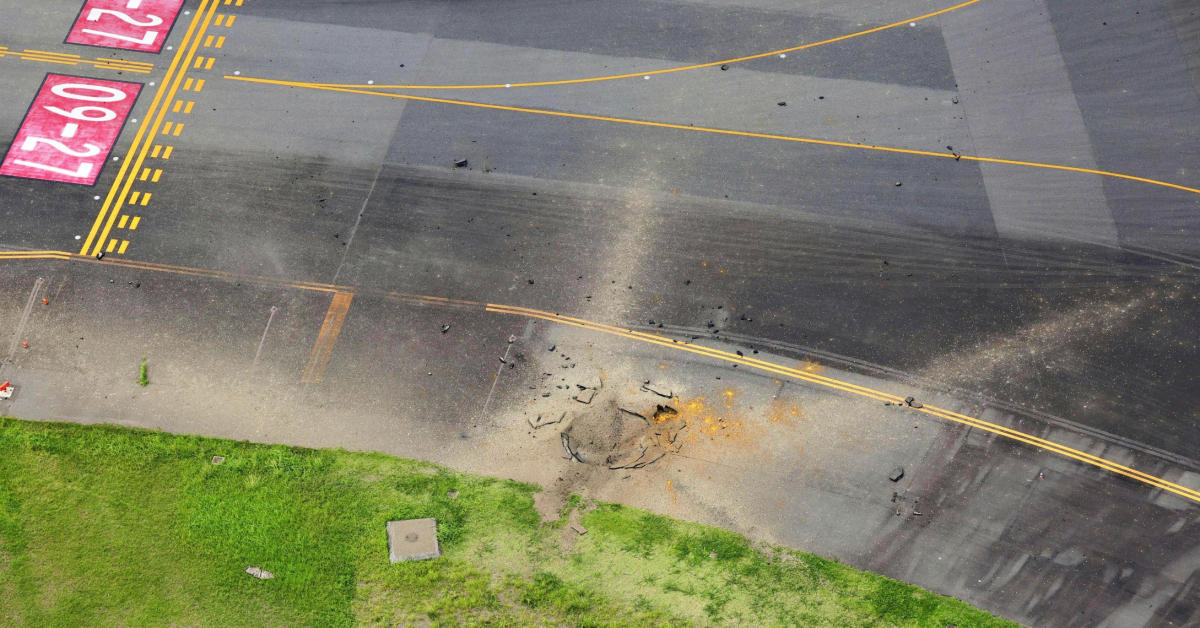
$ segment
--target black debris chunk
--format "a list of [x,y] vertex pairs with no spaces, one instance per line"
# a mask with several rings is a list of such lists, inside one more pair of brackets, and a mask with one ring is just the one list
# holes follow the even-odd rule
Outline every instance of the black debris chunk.
[[556,350],[556,345],[551,345],[553,346],[549,347],[548,351],[553,352]]
[[726,64],[722,64],[720,67],[721,70],[724,71],[728,70],[729,66]]
[[447,333],[450,329],[451,326],[448,324],[444,325],[443,325],[441,329],[441,333]]
[[782,106],[787,106],[787,103],[783,101],[779,101],[781,102],[778,102],[778,106],[784,107]]
[[891,473],[888,477],[892,482],[898,482],[904,476],[905,472],[904,467],[896,467]]
[[454,167],[459,168],[467,167],[468,163],[468,159],[459,159],[454,161]]
[[895,186],[898,187],[902,186],[902,182],[897,182],[896,181]]

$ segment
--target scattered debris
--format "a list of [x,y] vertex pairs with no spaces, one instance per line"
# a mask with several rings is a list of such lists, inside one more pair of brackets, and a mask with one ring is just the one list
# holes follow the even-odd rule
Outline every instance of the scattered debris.
[[720,67],[721,70],[724,71],[728,70],[728,67],[730,67],[726,64],[722,64]]
[[919,402],[915,401],[915,398],[910,396],[905,398],[905,404],[910,407],[917,408],[921,408],[924,406]]
[[587,529],[582,526],[583,525],[577,524],[573,524],[569,527],[579,535],[583,535],[587,533]]
[[452,500],[456,500],[460,493],[456,490],[452,490],[447,492],[447,497]]
[[641,385],[641,390],[669,399],[673,397],[673,390],[663,388],[652,384],[648,380]]
[[590,404],[594,398],[597,391],[594,389],[589,388],[584,390],[578,395],[574,396],[574,399],[579,402],[585,404]]
[[16,388],[8,381],[5,381],[0,387],[0,399],[10,399],[15,393]]
[[441,329],[441,333],[446,333],[450,330],[451,326],[448,324],[444,325],[443,325]]
[[224,463],[226,457],[214,455],[211,460],[211,464],[216,465],[220,465]]
[[538,414],[536,420],[527,420],[533,429],[539,429],[545,426],[561,423],[566,418],[566,413],[564,410],[558,418],[552,420],[544,415]]
[[788,105],[787,104],[785,101],[780,101],[779,103],[778,101],[778,106],[784,107]]
[[273,573],[255,566],[248,566],[244,571],[255,578],[266,580],[267,579],[272,579],[275,577]]
[[42,301],[44,305],[48,305],[49,303],[49,302],[48,298],[43,298]]
[[956,95],[952,97],[952,103],[957,104],[959,103],[959,97]]
[[515,335],[510,335],[508,341],[510,344],[514,343],[516,339]]
[[903,467],[896,467],[891,473],[888,477],[893,482],[897,482],[904,477],[905,471]]
[[548,351],[553,352],[556,350],[556,345],[551,345],[551,347],[549,347]]
[[576,384],[581,390],[585,390],[589,389],[596,390],[603,388],[603,383],[602,379],[598,375],[585,384]]
[[468,159],[459,159],[454,161],[454,166],[457,168],[462,168],[468,165]]
[[575,450],[572,449],[569,436],[565,431],[560,433],[561,440],[565,455],[564,457],[568,459],[573,459],[578,462],[583,463],[583,461]]
[[646,421],[649,425],[650,421],[647,417],[640,413],[623,407],[619,407],[618,410],[623,413],[634,416],[640,418],[645,421]]
[[895,184],[896,187],[900,187],[902,186],[902,182],[897,181]]

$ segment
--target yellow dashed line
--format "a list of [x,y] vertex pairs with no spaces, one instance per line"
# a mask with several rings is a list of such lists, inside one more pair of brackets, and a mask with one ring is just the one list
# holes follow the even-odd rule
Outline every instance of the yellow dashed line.
[[217,40],[215,46],[215,48],[219,48],[218,49],[222,48],[224,42],[226,38],[224,36],[220,36]]
[[149,202],[151,198],[152,194],[148,192],[143,194],[142,199],[140,203],[141,206],[146,206]]
[[162,133],[165,135],[170,133],[174,123],[169,121],[164,124]]
[[222,26],[225,18],[225,14],[217,14],[214,23],[215,26]]
[[206,47],[212,47],[215,37],[214,35],[208,35],[203,46]]
[[240,7],[241,6],[243,5],[243,0],[236,0],[235,5]]
[[159,169],[155,169],[154,173],[152,177],[151,181],[156,183],[159,182],[160,178],[163,174],[163,170]]
[[154,145],[151,155],[152,158],[158,158],[160,154],[162,149],[162,145]]
[[184,127],[184,123],[179,123],[177,124],[176,124],[174,132],[171,134],[174,136],[179,136],[182,131]]
[[213,66],[216,58],[214,58],[209,57],[205,65],[205,69],[207,70],[212,69]]
[[118,239],[110,239],[107,247],[105,251],[109,253],[113,252],[115,248],[118,243]]
[[199,69],[204,61],[204,57],[200,56],[197,56],[193,67],[195,69]]
[[129,226],[129,230],[136,230],[140,221],[140,216],[135,216]]
[[186,91],[191,91],[192,87],[195,80],[194,78],[187,78],[184,85],[183,89]]
[[130,195],[129,205],[136,204],[139,197],[141,193],[138,191],[133,191]]
[[118,250],[118,254],[124,254],[128,247],[130,241],[126,240],[121,242],[121,244]]
[[130,216],[126,215],[122,215],[117,226],[118,229],[124,229],[127,225]]
[[173,150],[173,146],[167,146],[163,154],[162,158],[165,160],[169,159]]
[[226,24],[224,25],[227,27],[232,27],[237,16],[235,15],[230,15],[228,20]]
[[147,180],[149,176],[151,171],[150,168],[144,168],[139,179],[141,181],[145,181]]
[[196,84],[195,89],[196,92],[200,92],[204,85],[205,81],[204,79],[198,79]]
[[171,110],[175,113],[179,113],[183,105],[184,104],[182,100],[177,100],[174,105],[173,109]]
[[188,101],[184,110],[185,115],[186,114],[190,114],[194,105],[194,101]]

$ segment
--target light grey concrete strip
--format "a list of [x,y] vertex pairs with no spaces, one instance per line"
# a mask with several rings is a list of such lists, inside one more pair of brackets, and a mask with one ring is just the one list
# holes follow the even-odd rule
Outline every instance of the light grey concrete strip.
[[[390,82],[412,80],[412,71],[388,60],[402,57],[414,62],[425,55],[431,36],[247,16],[238,19],[236,33],[218,54],[214,71],[194,73],[194,77],[207,79],[203,92],[206,106],[221,113],[221,122],[189,136],[189,146],[208,149],[249,148],[270,154],[317,156],[372,168],[381,162],[405,106],[399,101],[352,97],[341,94],[228,81],[220,77],[238,72],[243,76],[265,76],[292,81],[337,80],[365,82],[373,78]],[[197,116],[195,122],[205,123],[209,120]]]
[[[934,150],[966,140],[968,134],[959,108],[952,105],[948,91],[854,80],[761,72],[731,66],[728,71],[710,68],[639,78],[548,87],[479,90],[421,91],[418,95],[617,117],[848,142]],[[543,50],[497,44],[434,39],[427,57],[437,61],[423,77],[445,84],[504,83],[518,71],[517,80],[533,77],[552,80],[608,75],[676,67],[665,61]],[[803,56],[790,57],[777,60],[779,64],[804,64]]]
[[[1098,167],[1044,0],[1022,0],[1018,2],[982,2],[968,10],[945,15],[940,19],[971,134],[974,153],[983,156],[1043,162],[1093,169]],[[1099,176],[1039,170],[999,164],[980,164],[998,233],[1003,237],[1018,239],[1082,241],[1108,246],[1118,246],[1116,226]]]

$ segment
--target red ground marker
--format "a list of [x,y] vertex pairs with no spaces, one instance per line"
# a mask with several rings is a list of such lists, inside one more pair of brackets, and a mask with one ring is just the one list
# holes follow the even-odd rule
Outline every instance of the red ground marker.
[[86,0],[82,9],[65,41],[67,43],[154,53],[160,53],[185,0]]
[[48,73],[0,166],[0,175],[90,185],[94,185],[142,88],[142,84],[53,74]]

